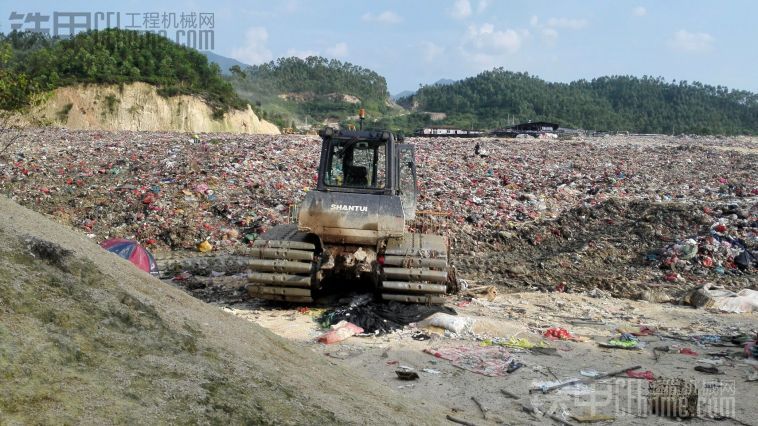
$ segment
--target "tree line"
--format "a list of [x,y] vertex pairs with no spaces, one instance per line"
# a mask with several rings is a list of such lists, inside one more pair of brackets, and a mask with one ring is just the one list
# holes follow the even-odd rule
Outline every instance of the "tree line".
[[78,83],[123,84],[137,81],[158,85],[160,94],[166,96],[186,94],[201,96],[219,116],[230,108],[242,108],[247,104],[236,93],[231,84],[222,78],[219,67],[214,63],[209,63],[206,57],[198,51],[182,46],[156,34],[117,29],[82,32],[71,38],[61,39],[38,33],[13,31],[7,35],[0,33],[0,51],[9,52],[8,59],[1,65],[9,72],[29,80],[28,90],[44,91]]
[[611,76],[565,83],[551,83],[525,73],[517,73],[497,68],[449,85],[436,85],[424,86],[414,95],[399,101],[405,105],[416,104],[418,110],[447,113],[448,117],[443,123],[465,127],[494,128],[506,125],[508,117],[516,117],[516,121],[552,121],[568,127],[598,130],[626,131],[643,133],[752,134],[758,133],[758,95],[751,92],[707,85],[698,82],[676,81],[668,82],[660,77]]
[[[389,96],[386,79],[374,71],[347,62],[316,56],[311,56],[304,59],[296,57],[285,57],[263,64],[251,66],[244,69],[238,66],[231,67],[232,76],[230,81],[240,94],[258,107],[274,115],[286,116],[290,119],[307,115],[317,120],[333,117],[338,119],[357,114],[357,108],[364,108],[376,117],[387,111],[386,102]],[[304,101],[286,101],[278,97],[282,94],[302,94],[313,95]],[[325,96],[332,94],[347,94],[359,98],[360,102],[356,105],[337,98]]]

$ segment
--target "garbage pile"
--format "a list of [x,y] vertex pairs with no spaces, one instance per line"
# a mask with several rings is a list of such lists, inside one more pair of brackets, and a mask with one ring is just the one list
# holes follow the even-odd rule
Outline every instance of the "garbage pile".
[[[514,276],[530,277],[521,284],[556,285],[575,276],[549,277],[528,265],[540,257],[528,249],[576,252],[582,241],[588,245],[587,253],[602,248],[602,238],[587,238],[585,219],[594,222],[595,231],[614,226],[620,231],[646,232],[645,243],[617,241],[618,266],[628,265],[631,258],[621,252],[630,248],[650,250],[653,238],[658,249],[667,241],[685,240],[672,253],[688,245],[687,236],[701,234],[702,223],[669,224],[668,217],[653,218],[654,230],[633,228],[643,219],[627,214],[632,205],[676,202],[693,211],[676,215],[702,215],[703,205],[737,204],[743,227],[727,224],[729,240],[721,239],[708,255],[710,241],[695,239],[699,251],[692,262],[714,262],[713,270],[729,269],[735,239],[752,251],[756,246],[757,155],[752,152],[758,145],[752,138],[675,138],[662,136],[616,137],[557,141],[547,140],[410,138],[416,146],[419,178],[419,217],[430,219],[438,229],[454,237],[455,258],[469,266],[494,271],[489,277],[500,283]],[[182,133],[77,131],[48,128],[28,131],[19,143],[0,160],[0,189],[21,204],[52,216],[58,221],[80,229],[99,242],[111,238],[135,239],[159,256],[170,251],[234,252],[245,247],[267,229],[290,220],[290,211],[315,184],[321,142],[316,136],[277,135],[202,134],[196,137]],[[475,144],[485,144],[489,156],[475,155]],[[483,256],[504,254],[514,247],[519,248],[509,259]],[[562,258],[554,261],[573,263],[578,259]],[[440,212],[444,215],[424,215],[428,212]]]
[[9,158],[0,160],[0,185],[5,193],[21,204],[53,216],[58,221],[79,228],[98,241],[116,237],[135,239],[155,251],[178,250],[221,250],[244,244],[271,227],[289,220],[289,206],[300,200],[314,182],[317,167],[319,144],[312,138],[253,135],[245,137],[228,134],[200,135],[200,142],[189,135],[157,132],[96,132],[44,129],[28,135]]
[[[758,259],[746,242],[740,235],[747,225],[746,223],[747,214],[745,214],[742,223],[731,223],[728,219],[722,218],[711,226],[707,235],[694,236],[668,245],[662,251],[662,260],[659,265],[663,269],[672,271],[665,278],[670,281],[676,281],[679,277],[677,271],[689,271],[704,275],[709,273],[724,274],[741,274],[750,272],[758,266]],[[754,227],[750,231],[745,237],[750,239],[754,248],[757,236]],[[651,259],[658,260],[658,256],[654,253],[649,255]]]

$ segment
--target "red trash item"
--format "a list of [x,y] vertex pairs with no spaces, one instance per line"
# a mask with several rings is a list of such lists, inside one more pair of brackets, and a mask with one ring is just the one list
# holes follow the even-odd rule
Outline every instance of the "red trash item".
[[565,329],[556,327],[551,327],[544,332],[544,336],[550,339],[571,340],[575,339],[575,337]]
[[345,321],[341,321],[340,323],[333,325],[333,329],[318,338],[318,342],[328,344],[335,343],[346,339],[356,334],[361,333],[364,331],[361,327]]
[[626,372],[627,376],[631,378],[644,379],[645,379],[649,381],[654,381],[655,379],[653,372],[648,370],[646,371],[635,371],[631,370]]
[[683,348],[679,350],[680,355],[681,354],[693,356],[697,356],[699,354],[689,348]]

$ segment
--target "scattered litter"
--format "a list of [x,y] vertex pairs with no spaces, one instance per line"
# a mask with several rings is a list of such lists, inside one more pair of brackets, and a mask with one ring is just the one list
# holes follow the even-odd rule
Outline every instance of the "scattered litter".
[[580,423],[592,423],[610,421],[614,421],[615,417],[610,415],[598,414],[588,414],[584,415],[572,415],[571,418]]
[[376,333],[381,334],[400,329],[409,324],[418,322],[436,313],[447,315],[455,319],[455,311],[448,307],[437,305],[409,304],[397,302],[379,303],[373,302],[369,299],[361,299],[345,306],[327,310],[318,318],[319,323],[326,327],[332,324],[345,320],[357,325],[362,328],[368,333]]
[[633,349],[639,349],[642,345],[640,341],[634,336],[630,334],[624,334],[619,337],[611,339],[606,343],[600,342],[599,346],[606,348]]
[[700,372],[708,374],[722,374],[720,370],[717,367],[713,366],[703,366],[699,365],[694,367],[694,370]]
[[758,291],[749,289],[745,289],[737,293],[727,290],[721,287],[710,284],[706,284],[693,290],[685,296],[684,302],[693,306],[720,310],[725,312],[740,313],[758,311]]
[[587,377],[596,377],[600,375],[601,373],[596,370],[592,369],[588,369],[586,370],[580,370],[580,375]]
[[420,379],[418,373],[412,370],[402,369],[400,369],[395,371],[396,374],[399,379],[408,381]]
[[570,340],[579,341],[580,338],[569,333],[566,329],[557,327],[551,327],[546,330],[542,335],[549,339],[566,340]]
[[328,332],[319,337],[318,340],[320,343],[331,344],[344,340],[356,334],[362,333],[364,330],[360,327],[346,321],[343,321],[331,326],[331,331]]
[[424,349],[424,352],[428,353],[436,357],[448,360],[453,365],[459,368],[487,376],[494,377],[507,375],[512,356],[506,349],[499,346],[473,347],[458,346],[456,347],[448,347],[436,349]]
[[442,328],[457,334],[461,334],[470,329],[473,324],[473,320],[468,317],[463,317],[451,315],[443,312],[439,312],[434,314],[422,321],[416,324],[420,327],[430,326]]
[[626,375],[631,378],[644,379],[650,381],[655,380],[655,377],[652,371],[647,370],[645,371],[628,371],[627,370]]

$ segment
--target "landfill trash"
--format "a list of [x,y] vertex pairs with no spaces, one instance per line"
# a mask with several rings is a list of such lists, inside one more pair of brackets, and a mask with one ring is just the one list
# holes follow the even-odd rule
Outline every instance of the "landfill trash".
[[724,364],[724,360],[722,359],[698,359],[697,362],[699,363],[711,365],[715,366]]
[[429,326],[442,328],[457,334],[461,334],[470,329],[474,322],[472,318],[451,315],[444,312],[437,312],[430,316],[424,320],[417,323],[418,327],[425,327]]
[[651,381],[655,380],[655,377],[652,371],[647,370],[645,371],[628,371],[627,370],[626,375],[631,378],[644,379]]
[[610,339],[607,343],[598,343],[602,347],[612,348],[631,349],[639,349],[642,345],[640,341],[634,336],[630,334],[623,334],[619,337]]
[[711,284],[706,284],[689,292],[684,298],[684,302],[693,306],[716,309],[726,312],[737,313],[742,313],[758,311],[758,291],[747,289],[742,290],[736,293]]
[[[705,274],[712,273],[724,273],[728,271],[744,271],[757,266],[756,257],[747,246],[745,241],[737,235],[729,235],[730,228],[727,224],[727,219],[722,218],[719,222],[712,225],[708,234],[695,236],[670,244],[662,249],[663,259],[659,266],[663,268],[675,270],[686,270]],[[713,268],[722,268],[719,272]]]
[[677,352],[680,354],[692,356],[698,356],[698,353],[689,348],[682,348]]
[[596,370],[592,369],[587,369],[585,370],[580,370],[580,375],[587,377],[595,377],[600,375],[601,373]]
[[206,240],[203,241],[197,245],[197,249],[202,253],[211,252],[209,251],[213,250],[213,246]]
[[[505,278],[513,287],[554,289],[556,283],[569,282],[571,292],[591,291],[599,281],[611,282],[600,294],[629,297],[639,292],[639,284],[660,280],[667,272],[674,272],[672,285],[664,290],[676,293],[704,276],[716,283],[730,284],[735,291],[747,286],[739,274],[754,274],[747,251],[757,248],[754,201],[757,195],[754,157],[731,148],[755,148],[755,142],[741,138],[642,136],[612,136],[600,138],[580,137],[566,144],[542,143],[534,139],[441,140],[437,138],[409,139],[415,145],[418,168],[418,210],[450,213],[433,221],[443,232],[455,229],[454,265],[477,281],[502,282]],[[275,225],[290,222],[289,208],[297,205],[314,182],[321,144],[319,137],[213,134],[218,143],[192,143],[186,134],[163,132],[101,132],[46,128],[25,133],[18,143],[21,156],[0,166],[0,188],[15,201],[89,234],[98,242],[114,237],[134,239],[149,247],[159,259],[176,251],[197,253],[196,243],[207,238],[214,252],[244,252],[251,241]],[[661,240],[683,242],[693,238],[699,245],[694,258],[674,262],[675,271],[659,268],[668,257],[659,247]],[[725,238],[744,241],[745,248],[734,260],[723,256]],[[708,237],[721,239],[715,253],[699,250]],[[637,249],[656,250],[649,264],[639,264]],[[562,254],[544,262],[537,254],[547,246]],[[485,145],[490,157],[472,156],[472,143]],[[576,250],[577,235],[587,235],[587,245]]]
[[484,296],[488,301],[492,301],[496,298],[497,294],[497,290],[495,286],[489,285],[491,286],[480,286],[474,287],[470,286],[466,289],[460,292],[461,296],[477,298],[477,297]]
[[720,370],[717,367],[713,366],[703,366],[699,365],[694,367],[695,372],[696,371],[701,372],[709,374],[721,374]]
[[499,338],[495,338],[485,339],[479,343],[481,346],[485,346],[498,345],[510,348],[517,349],[523,349],[528,350],[536,348],[545,348],[549,347],[543,340],[536,344],[532,343],[526,338],[516,338],[515,336],[511,336],[506,340]]
[[587,414],[583,415],[571,415],[571,418],[580,423],[594,423],[599,422],[614,421],[615,417],[610,415],[598,414]]
[[452,365],[465,370],[491,377],[506,376],[513,356],[504,348],[497,346],[476,347],[456,346],[433,349],[429,348],[423,350],[430,355],[450,361]]
[[744,343],[744,352],[746,357],[758,358],[758,341],[749,341]]
[[395,372],[397,376],[400,380],[407,380],[405,381],[415,380],[419,379],[419,376],[417,372],[412,370],[404,369],[399,369],[395,371]]
[[432,374],[440,374],[442,373],[438,370],[433,369],[429,368],[424,368],[420,371]]
[[652,327],[641,325],[643,326],[622,326],[617,328],[617,332],[624,334],[630,334],[636,336],[647,336],[655,334],[656,330]]
[[318,342],[328,344],[332,344],[346,339],[356,334],[363,333],[364,329],[346,321],[341,321],[338,323],[331,326],[331,331],[329,331],[318,338]]
[[514,372],[520,368],[525,364],[518,362],[514,359],[509,363],[506,372],[510,374]]
[[417,330],[411,336],[412,340],[423,341],[430,340],[431,336],[423,331]]
[[532,382],[530,392],[533,390],[537,390],[543,393],[547,393],[552,389],[556,389],[560,393],[575,396],[580,396],[592,394],[592,388],[585,383],[576,378],[571,378],[569,379],[560,381],[550,381]]
[[546,330],[543,334],[543,336],[549,339],[554,340],[563,340],[582,341],[586,340],[585,338],[573,335],[567,330],[563,328],[557,327],[551,327]]
[[354,299],[348,306],[342,306],[326,310],[316,320],[324,327],[346,320],[362,328],[368,333],[382,334],[401,329],[407,325],[418,322],[436,313],[443,313],[455,318],[455,311],[451,308],[439,305],[407,304],[393,301],[387,302],[372,302],[369,294],[368,298]]

